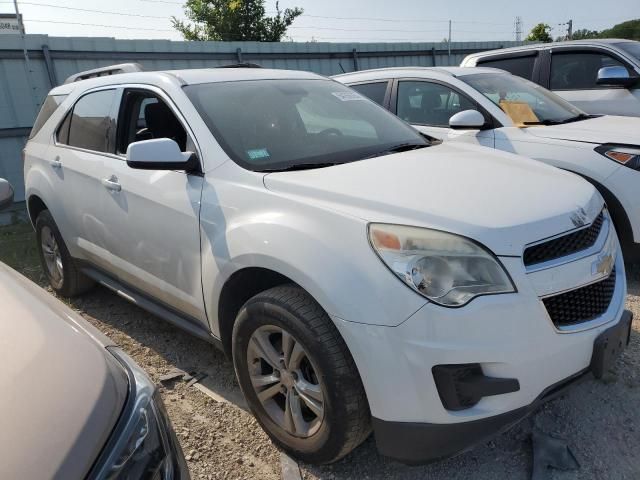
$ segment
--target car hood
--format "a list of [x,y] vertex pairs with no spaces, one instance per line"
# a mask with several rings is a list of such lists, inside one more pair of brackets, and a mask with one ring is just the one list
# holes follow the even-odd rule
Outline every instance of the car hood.
[[312,200],[316,204],[324,204],[329,208],[370,221],[420,226],[452,232],[469,237],[487,246],[497,255],[521,256],[525,244],[573,229],[583,221],[587,223],[597,216],[603,205],[603,200],[590,184],[573,174],[518,156],[481,147],[446,143],[437,146],[319,169],[266,174],[264,184],[271,191]]
[[0,263],[0,297],[2,313],[0,320],[0,351],[2,355],[0,374],[3,384],[3,393],[0,399],[0,447],[3,459],[0,463],[0,478],[40,479],[45,478],[84,478],[107,440],[124,406],[128,388],[126,374],[114,358],[105,348],[110,342],[67,307],[45,291],[4,265]]
[[527,128],[527,132],[534,136],[546,139],[555,139],[589,143],[595,144],[612,143],[640,145],[640,118],[616,116],[601,116],[594,118],[560,125],[546,126],[536,126]]

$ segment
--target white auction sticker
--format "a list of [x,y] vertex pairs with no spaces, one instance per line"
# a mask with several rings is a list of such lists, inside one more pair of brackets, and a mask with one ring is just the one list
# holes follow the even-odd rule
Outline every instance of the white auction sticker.
[[340,92],[332,92],[332,96],[333,95],[343,101],[365,100],[365,98],[356,92],[344,91]]

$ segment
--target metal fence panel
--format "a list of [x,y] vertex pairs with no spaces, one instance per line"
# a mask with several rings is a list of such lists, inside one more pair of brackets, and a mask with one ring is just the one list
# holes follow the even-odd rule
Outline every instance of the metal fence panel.
[[272,43],[250,42],[177,42],[165,40],[119,40],[111,38],[51,37],[44,35],[27,35],[25,40],[30,60],[27,65],[23,56],[21,36],[3,36],[0,46],[0,176],[12,182],[15,188],[17,201],[24,199],[21,151],[39,108],[48,91],[69,76],[78,72],[118,63],[138,62],[147,70],[207,68],[238,62],[254,62],[268,68],[305,70],[328,76],[342,72],[396,66],[433,66],[458,65],[466,55],[475,52],[518,45],[518,42],[452,42],[450,57],[445,43],[300,43],[288,42]]

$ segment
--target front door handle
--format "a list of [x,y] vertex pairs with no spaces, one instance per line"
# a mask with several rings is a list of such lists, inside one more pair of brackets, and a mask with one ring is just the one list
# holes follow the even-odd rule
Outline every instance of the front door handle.
[[109,190],[119,192],[122,188],[116,177],[112,175],[110,178],[101,180],[102,185]]

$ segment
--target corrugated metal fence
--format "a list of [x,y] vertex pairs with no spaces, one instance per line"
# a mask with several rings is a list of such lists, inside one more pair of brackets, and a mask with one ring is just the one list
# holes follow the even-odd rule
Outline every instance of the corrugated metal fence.
[[24,198],[22,167],[20,154],[41,103],[49,90],[74,73],[107,65],[128,62],[139,62],[147,70],[203,68],[241,62],[255,62],[265,67],[313,71],[323,75],[390,66],[431,66],[458,65],[467,54],[479,51],[518,45],[516,42],[474,42],[452,43],[450,54],[445,43],[300,43],[220,42],[178,42],[158,40],[118,40],[110,38],[51,37],[44,35],[26,35],[26,44],[30,60],[27,65],[24,59],[21,37],[17,36],[1,36],[0,47],[0,176],[12,182],[16,190],[16,201]]

